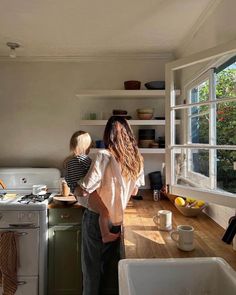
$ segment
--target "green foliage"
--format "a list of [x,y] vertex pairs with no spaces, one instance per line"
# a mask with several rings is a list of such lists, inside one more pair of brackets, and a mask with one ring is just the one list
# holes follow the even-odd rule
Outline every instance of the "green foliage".
[[[236,145],[236,102],[226,102],[217,104],[216,128],[217,138],[217,145]],[[236,160],[236,151],[226,150],[217,150],[217,181],[221,188],[233,192],[236,190],[236,173],[233,169],[233,164]],[[236,69],[227,68],[217,74],[216,93],[216,99],[235,97],[236,95]],[[209,137],[209,121],[208,106],[201,106],[198,111],[205,114],[199,117],[197,129],[198,127],[199,141],[201,143],[206,143],[206,141]],[[209,83],[205,82],[199,88],[199,100],[204,101],[208,100],[209,94]],[[199,158],[199,162],[200,170],[204,169],[207,158],[202,154]],[[207,175],[207,170],[202,174]]]

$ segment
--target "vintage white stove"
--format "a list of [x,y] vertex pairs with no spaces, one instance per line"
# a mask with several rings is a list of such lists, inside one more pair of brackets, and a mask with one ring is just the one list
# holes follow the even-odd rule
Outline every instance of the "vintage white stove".
[[[60,170],[53,168],[0,168],[0,178],[6,186],[6,190],[0,187],[0,231],[12,231],[16,232],[18,240],[19,263],[18,272],[18,287],[15,295],[45,295],[47,283],[47,204],[53,196],[59,192],[60,182]],[[42,184],[47,185],[48,191],[42,195],[32,195],[32,189],[33,185],[40,185]],[[3,292],[0,287],[0,294]]]

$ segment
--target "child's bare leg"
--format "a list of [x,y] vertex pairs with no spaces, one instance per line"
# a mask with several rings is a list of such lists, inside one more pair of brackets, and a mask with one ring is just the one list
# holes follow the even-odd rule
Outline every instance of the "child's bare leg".
[[99,213],[99,224],[101,232],[103,242],[105,243],[109,242],[114,241],[120,236],[118,232],[118,234],[111,233],[109,229],[109,213],[106,207],[99,196],[96,191],[91,194],[90,193],[89,202],[89,207],[94,211],[98,213]]

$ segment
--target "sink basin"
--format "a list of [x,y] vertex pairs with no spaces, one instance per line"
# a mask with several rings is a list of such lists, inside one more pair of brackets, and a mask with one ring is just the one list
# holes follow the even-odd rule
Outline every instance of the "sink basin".
[[156,259],[124,259],[119,261],[119,294],[122,295],[203,295],[231,295],[236,294],[236,273],[228,263],[224,259],[217,257],[206,257],[202,258],[178,258]]

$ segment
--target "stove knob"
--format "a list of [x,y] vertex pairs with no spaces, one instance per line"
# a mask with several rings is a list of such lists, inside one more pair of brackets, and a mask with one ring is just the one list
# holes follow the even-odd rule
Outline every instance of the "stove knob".
[[25,213],[21,212],[19,212],[18,214],[18,218],[21,222],[24,218],[25,216]]
[[31,212],[29,213],[28,214],[28,221],[32,221],[34,219],[35,215],[35,214]]

